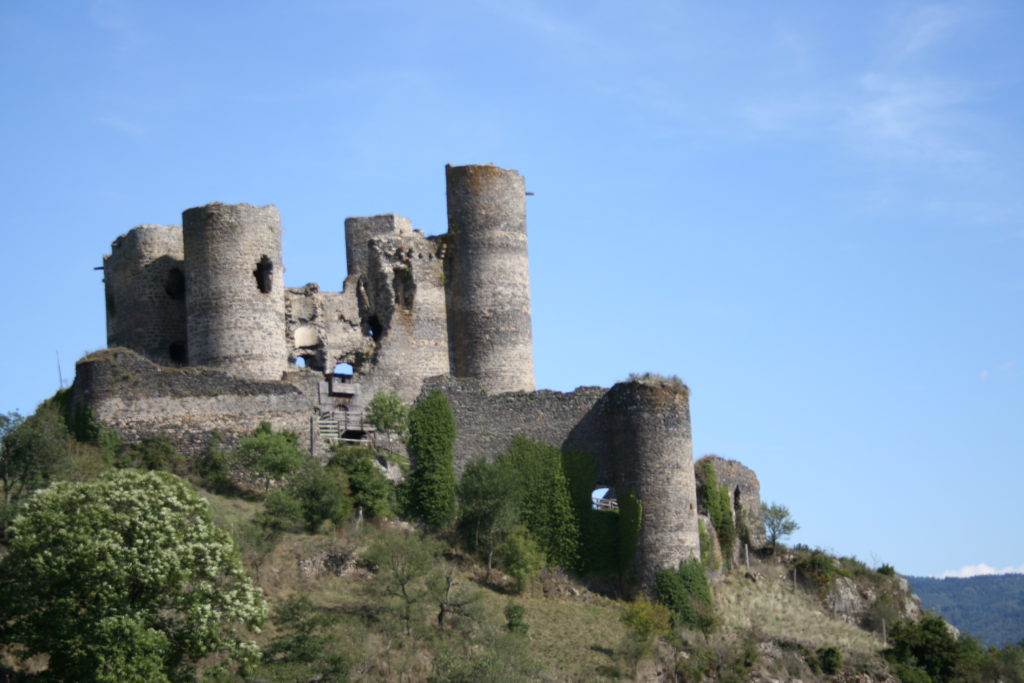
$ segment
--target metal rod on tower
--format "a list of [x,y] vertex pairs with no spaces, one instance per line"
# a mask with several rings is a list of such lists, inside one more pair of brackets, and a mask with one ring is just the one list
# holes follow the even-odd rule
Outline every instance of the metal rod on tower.
[[61,368],[59,353],[59,351],[56,351],[56,356],[58,373],[59,381],[59,388],[63,389],[64,385]]

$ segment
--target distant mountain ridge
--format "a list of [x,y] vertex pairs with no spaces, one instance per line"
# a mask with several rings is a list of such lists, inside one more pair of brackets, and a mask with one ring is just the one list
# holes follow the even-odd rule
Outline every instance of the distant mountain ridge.
[[926,608],[937,612],[959,630],[969,633],[986,645],[1003,646],[1024,641],[1024,574],[1006,574],[956,578],[905,577]]

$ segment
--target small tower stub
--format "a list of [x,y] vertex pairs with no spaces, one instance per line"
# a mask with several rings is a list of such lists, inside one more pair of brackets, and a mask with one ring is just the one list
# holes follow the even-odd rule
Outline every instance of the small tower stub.
[[183,218],[189,365],[219,368],[240,377],[278,380],[287,367],[283,267],[282,263],[280,217],[276,207],[213,203],[184,211]]
[[449,227],[448,281],[447,285],[451,371],[455,376],[479,379],[487,392],[533,391],[535,387],[533,360],[524,178],[517,171],[486,165],[446,166],[447,203]]

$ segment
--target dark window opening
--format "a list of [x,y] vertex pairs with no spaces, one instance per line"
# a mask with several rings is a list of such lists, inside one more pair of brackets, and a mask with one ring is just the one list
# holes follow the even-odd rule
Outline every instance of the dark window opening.
[[741,495],[740,488],[736,487],[734,491],[733,501],[734,509],[734,513],[739,513],[741,509]]
[[385,330],[378,317],[374,315],[367,320],[367,331],[372,338],[376,340],[381,340],[385,335]]
[[184,343],[176,341],[171,343],[169,347],[169,356],[171,361],[182,366],[187,363],[187,349]]
[[408,309],[412,307],[415,295],[415,287],[410,270],[406,268],[396,268],[394,271],[393,286],[395,297],[395,304]]
[[172,300],[179,301],[184,299],[185,295],[185,280],[183,272],[176,267],[169,270],[165,283],[165,292]]
[[271,292],[273,276],[273,264],[267,255],[263,255],[253,272],[260,292],[265,294]]

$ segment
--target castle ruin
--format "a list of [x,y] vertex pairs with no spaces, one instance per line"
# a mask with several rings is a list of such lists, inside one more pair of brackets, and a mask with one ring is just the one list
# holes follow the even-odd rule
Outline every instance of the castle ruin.
[[[687,388],[680,382],[647,377],[620,383],[609,389],[585,386],[571,392],[536,391],[533,364],[524,179],[518,172],[490,165],[446,166],[448,233],[427,237],[405,218],[392,214],[345,219],[345,241],[348,273],[341,292],[322,291],[315,283],[293,288],[284,287],[280,218],[276,207],[213,203],[184,211],[181,226],[141,225],[116,239],[104,263],[108,348],[79,360],[71,401],[132,442],[155,434],[168,437],[185,453],[198,454],[215,431],[230,445],[267,420],[277,429],[294,430],[313,455],[323,456],[333,440],[362,440],[370,429],[363,420],[364,407],[378,390],[393,390],[408,402],[433,389],[447,394],[457,422],[456,469],[477,457],[496,458],[516,434],[589,453],[597,465],[599,485],[634,494],[644,506],[633,570],[639,587],[651,588],[655,571],[699,555],[696,491]],[[759,501],[756,476],[735,462],[750,475],[734,476],[736,501]],[[352,370],[335,372],[341,363]]]

